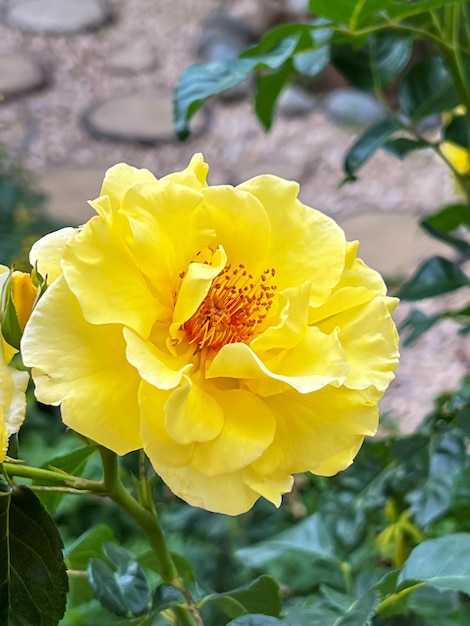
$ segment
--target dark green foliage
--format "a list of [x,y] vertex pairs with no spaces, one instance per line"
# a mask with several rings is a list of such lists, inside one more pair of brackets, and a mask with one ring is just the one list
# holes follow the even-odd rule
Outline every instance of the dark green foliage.
[[24,486],[9,488],[3,485],[0,495],[0,541],[2,558],[0,562],[0,625],[5,626],[56,626],[64,614],[68,584],[62,552],[62,541],[52,520],[43,508],[40,502],[31,490]]

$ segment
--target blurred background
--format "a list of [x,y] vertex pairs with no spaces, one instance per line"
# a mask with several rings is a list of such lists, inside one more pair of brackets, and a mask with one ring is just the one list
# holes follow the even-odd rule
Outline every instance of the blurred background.
[[[247,82],[214,99],[193,119],[192,134],[184,144],[176,139],[172,116],[172,93],[182,70],[192,63],[223,60],[237,55],[273,26],[285,22],[307,20],[304,0],[197,0],[0,0],[0,156],[0,262],[25,266],[30,243],[40,234],[65,225],[80,225],[93,214],[86,201],[97,197],[105,170],[119,160],[151,170],[158,177],[186,166],[193,152],[202,152],[210,166],[209,183],[237,183],[260,173],[272,173],[301,183],[301,200],[335,218],[344,229],[349,240],[360,239],[360,257],[383,274],[392,290],[430,254],[449,254],[448,249],[419,231],[417,217],[453,199],[455,193],[446,171],[430,152],[419,152],[403,161],[381,152],[366,165],[358,182],[341,186],[343,154],[360,131],[384,114],[379,103],[371,96],[349,87],[333,66],[312,81],[290,86],[281,94],[272,131],[265,135],[252,112],[252,83]],[[456,334],[449,320],[424,335],[412,349],[404,349],[397,377],[381,406],[385,422],[409,433],[431,408],[432,397],[441,390],[455,387],[462,375],[470,369],[470,343]],[[419,303],[424,310],[431,313],[440,301]],[[404,319],[411,306],[401,305],[396,319]]]

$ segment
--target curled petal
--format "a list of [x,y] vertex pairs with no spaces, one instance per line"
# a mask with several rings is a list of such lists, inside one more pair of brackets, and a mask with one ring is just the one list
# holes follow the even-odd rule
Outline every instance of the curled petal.
[[112,215],[118,213],[123,199],[128,190],[134,185],[146,183],[155,184],[157,181],[154,175],[146,169],[139,169],[124,163],[119,163],[107,170],[100,193],[100,197],[106,197],[110,200],[106,203],[90,202],[91,206],[97,210],[103,217],[110,219]]
[[77,297],[84,316],[90,324],[120,324],[130,327],[142,336],[148,336],[159,311],[157,302],[144,278],[132,259],[131,255],[121,239],[108,229],[105,222],[100,217],[93,217],[74,238],[70,240],[64,251],[63,268],[68,287]]
[[85,320],[77,300],[68,288],[63,277],[59,277],[53,284],[35,308],[24,333],[21,346],[24,363],[32,368],[36,386],[36,396],[42,402],[54,405],[62,404],[62,417],[64,422],[73,429],[118,453],[123,454],[141,447],[140,430],[140,412],[137,400],[137,395],[140,378],[137,372],[127,361],[125,344],[121,327],[113,325],[92,325]]
[[255,196],[239,188],[234,188],[230,186],[217,186],[203,189],[204,202],[208,212],[207,220],[217,234],[217,241],[225,250],[232,266],[242,264],[253,271],[261,271],[271,266],[265,264],[271,238],[271,229],[268,216],[263,206]]
[[326,301],[332,290],[340,279],[344,266],[346,250],[346,244],[344,232],[332,219],[313,209],[304,205],[297,200],[299,188],[298,184],[274,176],[264,175],[251,179],[237,187],[252,194],[259,200],[266,211],[271,224],[270,248],[265,260],[266,266],[275,268],[277,285],[280,290],[310,281],[312,285],[311,304],[319,305]]
[[322,475],[332,475],[349,466],[364,437],[375,433],[378,421],[378,412],[375,397],[366,390],[356,391],[329,386],[313,393],[301,395],[291,391],[264,399],[276,417],[277,427],[274,441],[259,460],[253,464],[254,469],[263,475],[289,474],[308,471]]
[[293,350],[281,350],[264,361],[246,344],[239,343],[229,344],[223,347],[215,356],[206,373],[207,378],[226,377],[253,381],[270,379],[283,382],[301,393],[309,393],[329,384],[341,385],[350,370],[345,354],[335,330],[329,335],[322,333],[317,327],[309,327],[304,330],[302,338]]
[[166,418],[165,423],[168,434],[176,443],[185,445],[195,442],[206,442],[215,439],[220,433],[224,427],[224,413],[217,400],[186,376],[183,385],[172,393],[165,405],[165,412]]
[[195,448],[191,462],[191,466],[205,476],[217,476],[238,471],[249,465],[263,454],[273,440],[276,427],[276,421],[270,408],[259,398],[248,391],[236,389],[220,392],[212,391],[223,411],[224,422],[223,428],[218,436],[212,440],[200,444]]
[[218,248],[215,252],[210,264],[194,262],[189,265],[188,270],[182,281],[177,301],[175,305],[173,317],[173,324],[174,332],[170,333],[173,335],[176,330],[194,314],[207,294],[214,278],[221,272],[227,261],[227,257],[223,248]]
[[75,228],[67,227],[46,235],[33,244],[29,256],[31,264],[33,267],[37,264],[38,270],[41,275],[46,278],[49,285],[62,274],[62,262],[65,246],[75,237],[79,230]]
[[251,509],[260,494],[253,490],[245,483],[241,472],[219,476],[204,476],[191,467],[179,468],[167,467],[154,462],[154,467],[163,480],[175,494],[191,505],[215,512],[223,512],[228,515],[238,515]]
[[210,167],[205,162],[202,153],[196,153],[192,158],[187,168],[182,171],[169,174],[161,179],[161,182],[169,182],[187,186],[194,189],[199,189],[207,187],[206,178]]
[[193,366],[185,360],[177,359],[160,350],[149,341],[143,339],[130,329],[124,327],[123,332],[127,346],[126,355],[129,363],[135,367],[138,371],[143,380],[145,380],[156,387],[163,390],[172,389],[179,385],[184,374],[190,370]]
[[9,437],[13,434],[18,432],[25,418],[26,406],[26,399],[25,394],[29,379],[29,373],[17,370],[9,365],[6,357],[10,357],[0,343],[0,450],[6,451],[7,442]]
[[327,333],[334,327],[339,329],[339,338],[347,354],[350,370],[344,384],[348,387],[354,389],[365,389],[371,385],[383,392],[394,377],[393,373],[397,365],[399,357],[398,346],[398,333],[391,317],[389,307],[396,305],[396,299],[376,298],[363,306],[349,309],[320,323],[319,327]]

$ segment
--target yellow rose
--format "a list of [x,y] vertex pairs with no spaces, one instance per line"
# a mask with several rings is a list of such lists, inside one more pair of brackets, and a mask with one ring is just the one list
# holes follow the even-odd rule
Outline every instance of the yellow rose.
[[[0,464],[5,458],[9,437],[18,431],[25,417],[26,405],[25,391],[29,380],[28,372],[20,371],[9,365],[10,362],[17,350],[5,342],[2,336],[2,328],[0,323]],[[0,294],[4,285],[10,276],[10,272],[8,268],[0,265]]]
[[32,249],[31,260],[52,283],[34,310],[22,340],[23,359],[32,369],[39,401],[61,406],[64,423],[119,454],[143,447],[157,472],[174,492],[192,505],[233,515],[248,510],[261,495],[279,506],[282,494],[292,489],[292,473],[308,471],[331,476],[351,463],[365,436],[374,434],[377,426],[377,402],[392,379],[398,358],[396,329],[390,315],[398,301],[386,297],[383,279],[356,257],[357,243],[346,243],[343,231],[329,218],[298,201],[298,185],[273,176],[258,176],[236,187],[206,185],[207,166],[200,155],[195,155],[187,169],[158,180],[149,172],[121,164],[107,171],[100,197],[90,204],[99,213],[80,229],[65,229],[41,239]]

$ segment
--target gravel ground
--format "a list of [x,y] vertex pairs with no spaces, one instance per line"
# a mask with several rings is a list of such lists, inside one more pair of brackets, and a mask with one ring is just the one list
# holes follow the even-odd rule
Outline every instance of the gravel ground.
[[[341,177],[341,162],[345,149],[354,139],[354,132],[337,126],[328,119],[321,106],[307,118],[278,119],[270,133],[264,134],[254,117],[249,102],[228,105],[217,101],[211,104],[211,126],[209,132],[184,144],[168,143],[154,147],[100,140],[88,133],[80,123],[85,110],[96,100],[122,94],[156,92],[163,95],[171,94],[180,71],[196,60],[195,50],[203,19],[215,8],[224,6],[258,26],[263,17],[263,3],[241,0],[237,2],[148,0],[110,0],[116,19],[98,31],[66,36],[47,36],[22,33],[0,23],[0,53],[24,50],[44,65],[49,85],[40,91],[3,103],[0,108],[0,118],[4,126],[0,139],[20,155],[25,165],[41,178],[60,166],[106,168],[119,160],[150,169],[159,175],[184,167],[194,152],[202,151],[211,166],[210,183],[238,182],[260,168],[295,172],[302,185],[301,199],[340,220],[363,211],[394,211],[422,214],[452,199],[452,189],[445,172],[432,154],[424,153],[402,162],[380,153],[365,167],[359,183],[338,188]],[[397,378],[383,402],[383,411],[397,418],[403,430],[410,431],[430,408],[433,394],[456,385],[461,376],[470,370],[470,346],[456,336],[454,324],[446,322],[427,334],[412,348],[404,350]],[[154,69],[128,74],[119,74],[109,66],[109,61],[129,45],[141,43],[156,56]],[[426,311],[445,305],[446,301],[421,304]],[[401,304],[396,319],[404,319],[410,306]],[[0,7],[7,6],[7,0],[0,0]]]

